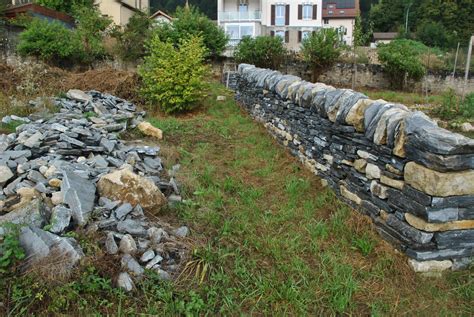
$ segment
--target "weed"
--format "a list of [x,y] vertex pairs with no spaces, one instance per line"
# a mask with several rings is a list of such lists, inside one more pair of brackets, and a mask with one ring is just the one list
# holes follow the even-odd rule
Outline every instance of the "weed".
[[375,246],[375,241],[374,241],[366,234],[361,235],[363,236],[353,238],[352,243],[353,249],[361,252],[363,256],[368,256],[373,250]]
[[87,111],[89,112],[86,112],[82,115],[84,115],[84,118],[89,119],[92,117],[97,117],[97,114],[96,113],[92,111]]
[[0,245],[0,273],[6,273],[10,269],[14,268],[16,263],[21,260],[25,257],[25,253],[23,249],[20,244],[19,238],[20,230],[20,226],[12,223],[3,224],[3,230],[5,230],[5,234],[3,238],[3,241]]
[[13,133],[15,132],[17,127],[23,124],[25,122],[12,120],[8,123],[0,123],[0,131],[4,131],[7,133]]

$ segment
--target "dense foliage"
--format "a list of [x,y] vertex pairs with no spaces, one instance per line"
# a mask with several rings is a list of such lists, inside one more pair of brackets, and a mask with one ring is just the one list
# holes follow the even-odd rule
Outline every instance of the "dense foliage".
[[[430,33],[437,37],[431,41],[427,41],[424,35],[425,44],[443,47],[451,47],[456,45],[459,40],[464,47],[466,45],[474,29],[474,2],[471,0],[451,0],[447,1],[441,0],[381,0],[376,3],[372,0],[362,0],[361,6],[363,11],[362,15],[366,18],[365,23],[366,27],[370,21],[376,32],[396,32],[404,29],[408,11],[408,29],[405,33],[418,33],[425,34]],[[370,6],[370,12],[366,11]]]
[[171,42],[164,42],[155,34],[148,44],[149,55],[145,56],[143,65],[139,67],[138,72],[142,79],[143,85],[142,92],[150,103],[158,103],[161,109],[167,113],[171,113],[184,111],[192,109],[200,99],[204,96],[205,86],[206,86],[205,79],[208,72],[208,68],[204,63],[206,51],[201,37],[192,37],[181,40],[177,47]]
[[136,12],[129,20],[128,24],[123,28],[117,26],[112,33],[112,35],[117,41],[116,50],[116,54],[122,61],[133,62],[141,59],[145,56],[146,52],[145,42],[151,39],[153,20],[149,18],[147,14],[143,12]]
[[93,4],[94,4],[94,0],[70,0],[66,1],[62,0],[35,0],[36,3],[43,6],[72,15],[75,13],[76,9],[85,7],[92,8]]
[[282,40],[280,37],[263,36],[259,36],[255,38],[249,37],[245,37],[240,41],[235,50],[234,55],[235,60],[239,63],[247,63],[256,65],[258,67],[278,69],[283,61],[286,54],[286,50]]
[[76,35],[82,43],[82,48],[84,52],[84,62],[90,63],[97,59],[102,57],[105,55],[105,51],[103,41],[107,28],[112,24],[112,20],[106,17],[102,16],[98,9],[84,6],[77,9],[76,12],[77,25],[74,31]]
[[329,29],[322,29],[318,32],[314,32],[301,43],[301,51],[304,60],[312,69],[312,81],[315,82],[323,70],[333,65],[340,55],[342,49],[339,36],[336,30],[328,28]]
[[405,39],[399,39],[391,42],[391,43],[379,46],[377,51],[379,59],[388,75],[390,76],[392,84],[398,88],[403,88],[404,83],[406,78],[409,78],[413,80],[419,80],[425,75],[425,68],[420,57],[423,51],[423,46],[421,43]]
[[84,63],[89,64],[105,55],[105,50],[103,44],[103,39],[105,35],[105,31],[112,21],[107,18],[102,16],[96,8],[82,7],[76,10],[77,24],[75,29],[69,29],[61,23],[57,21],[50,21],[34,18],[27,22],[25,31],[20,34],[17,50],[22,56],[34,56],[53,64],[66,66],[72,63]]
[[189,38],[195,36],[201,36],[208,53],[212,57],[219,56],[224,50],[228,42],[228,38],[224,31],[202,13],[196,7],[192,7],[188,8],[178,8],[171,23],[164,23],[158,26],[156,30],[156,33],[163,42],[170,41],[177,45],[180,43],[181,39]]
[[[152,8],[152,11],[161,10],[173,14],[178,7],[184,7],[187,0],[150,0],[150,4]],[[217,1],[213,0],[189,0],[189,4],[196,7],[208,17],[212,20],[217,20]]]
[[73,30],[68,29],[62,24],[56,21],[50,22],[40,19],[35,18],[29,23],[24,32],[20,33],[19,42],[17,49],[22,56],[34,56],[48,62],[55,62],[59,64],[63,63],[72,62],[70,63],[81,61],[84,57],[84,53],[79,39]]

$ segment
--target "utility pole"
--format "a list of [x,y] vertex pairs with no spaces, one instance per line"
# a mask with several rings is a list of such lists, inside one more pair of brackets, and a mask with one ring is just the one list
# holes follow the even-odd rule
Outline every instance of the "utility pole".
[[405,30],[405,34],[408,34],[408,20],[410,8],[412,4],[412,1],[409,1],[407,9],[406,17]]
[[465,92],[469,75],[470,65],[472,50],[474,35],[472,36],[471,37],[469,43],[467,59],[466,63],[465,74],[463,90],[462,97],[462,101],[464,101],[465,96]]
[[458,42],[457,47],[455,59],[453,71],[452,77],[454,80],[457,64],[458,56],[460,44],[460,42]]

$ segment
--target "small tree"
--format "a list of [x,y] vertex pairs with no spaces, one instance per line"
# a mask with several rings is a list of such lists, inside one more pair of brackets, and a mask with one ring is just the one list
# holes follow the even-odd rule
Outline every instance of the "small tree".
[[177,46],[182,40],[194,36],[201,36],[205,47],[210,57],[218,57],[224,50],[228,41],[228,37],[222,28],[218,26],[195,7],[185,8],[178,7],[175,14],[174,18],[171,23],[165,23],[161,24],[157,27],[156,32],[161,40],[165,42],[169,40]]
[[426,71],[421,59],[420,56],[422,52],[420,46],[421,43],[412,40],[402,39],[398,39],[384,45],[379,45],[378,50],[377,48],[378,57],[389,76],[393,85],[402,89],[407,78],[415,80],[420,80],[424,75]]
[[312,81],[316,82],[319,76],[323,71],[324,69],[328,68],[334,64],[340,55],[342,50],[342,44],[340,40],[338,32],[334,29],[328,28],[313,33],[302,42],[301,49],[304,61],[309,64],[312,70]]
[[141,91],[150,103],[158,103],[163,111],[167,113],[178,112],[192,109],[196,104],[204,95],[206,85],[205,78],[208,73],[208,68],[204,63],[206,51],[201,37],[193,37],[181,40],[177,48],[171,41],[165,42],[161,41],[159,37],[155,35],[148,44],[149,55],[145,57],[143,65],[139,67],[138,72],[142,79],[143,85]]
[[152,32],[153,20],[149,18],[145,12],[137,12],[132,15],[124,29],[118,27],[112,32],[112,36],[117,40],[116,51],[117,55],[124,61],[130,62],[140,60],[145,56],[146,52],[145,42],[151,38]]
[[240,41],[235,50],[234,55],[235,60],[240,63],[246,63],[253,64],[258,67],[278,69],[283,61],[286,54],[287,53],[282,40],[280,37],[260,36],[255,38],[249,37],[245,37]]
[[366,31],[364,31],[364,30],[361,17],[357,16],[355,20],[354,31],[354,42],[355,46],[363,46],[368,45],[371,38],[373,34],[373,29],[372,24],[369,20],[366,27]]
[[97,8],[93,7],[82,6],[77,8],[76,7],[75,16],[77,20],[77,26],[75,30],[76,35],[82,43],[85,56],[85,62],[90,63],[97,59],[102,57],[105,55],[105,51],[103,43],[104,38],[107,28],[112,24],[112,20],[106,17],[102,16]]

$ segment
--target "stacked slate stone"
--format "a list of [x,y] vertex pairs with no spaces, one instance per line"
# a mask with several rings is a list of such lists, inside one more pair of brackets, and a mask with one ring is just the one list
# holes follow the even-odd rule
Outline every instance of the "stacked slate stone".
[[403,105],[391,103],[381,100],[371,100],[363,94],[347,89],[339,89],[319,83],[310,83],[291,75],[284,75],[277,71],[262,69],[242,63],[233,81],[237,100],[258,120],[263,122],[270,132],[309,168],[323,179],[343,200],[372,218],[380,234],[408,256],[413,267],[418,271],[429,270],[458,269],[468,265],[474,252],[474,140],[465,137],[440,128],[422,112],[412,112]]
[[174,166],[167,174],[158,155],[160,147],[127,144],[119,139],[117,133],[140,123],[145,113],[137,111],[133,104],[113,96],[93,91],[86,93],[74,90],[68,93],[68,98],[53,99],[55,106],[59,108],[59,112],[37,120],[12,116],[3,118],[2,122],[23,121],[14,134],[0,135],[0,240],[9,230],[5,223],[13,223],[21,225],[20,241],[27,254],[27,264],[32,265],[37,261],[50,256],[63,256],[65,265],[73,267],[84,254],[77,242],[66,234],[78,227],[84,227],[89,231],[103,231],[105,250],[111,255],[120,254],[123,271],[118,278],[118,285],[128,290],[133,288],[133,278],[139,279],[145,268],[156,270],[161,277],[168,280],[176,271],[179,263],[184,256],[185,246],[180,240],[188,234],[186,226],[175,230],[167,224],[149,220],[144,211],[156,214],[165,202],[180,202],[179,189],[173,177],[180,166]]

